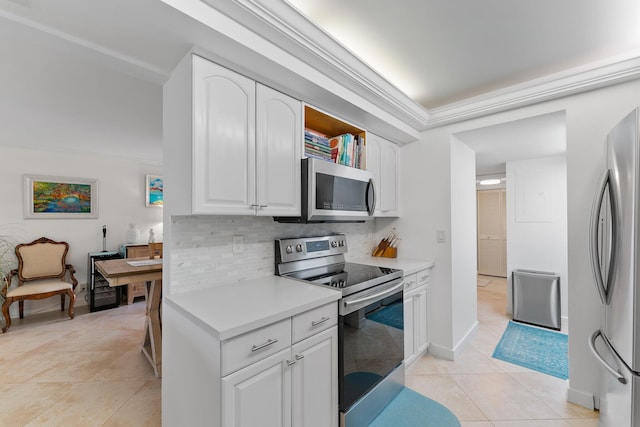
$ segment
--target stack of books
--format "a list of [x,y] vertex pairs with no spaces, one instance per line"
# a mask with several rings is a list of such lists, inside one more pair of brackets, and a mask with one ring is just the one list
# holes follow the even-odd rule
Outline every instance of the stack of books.
[[334,159],[335,163],[360,169],[366,169],[366,145],[364,137],[358,135],[344,134],[328,139],[332,150],[332,158]]
[[324,135],[308,129],[305,129],[305,155],[308,157],[316,158],[327,161],[334,161],[328,138]]

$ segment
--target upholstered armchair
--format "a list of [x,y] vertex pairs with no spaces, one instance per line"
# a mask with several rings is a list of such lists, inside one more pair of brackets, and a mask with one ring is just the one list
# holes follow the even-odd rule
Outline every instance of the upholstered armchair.
[[[1,289],[0,294],[5,298],[1,309],[5,320],[5,326],[1,329],[4,334],[11,325],[11,318],[9,312],[9,308],[12,303],[19,301],[19,317],[24,319],[24,300],[37,300],[51,297],[57,295],[61,296],[61,312],[65,307],[65,296],[69,297],[68,315],[72,320],[74,316],[73,310],[76,296],[74,290],[78,283],[74,275],[76,269],[70,264],[66,264],[66,258],[69,248],[68,242],[57,242],[44,237],[30,243],[17,245],[15,250],[18,260],[18,268],[11,271]],[[10,286],[15,275],[18,286],[11,290]]]

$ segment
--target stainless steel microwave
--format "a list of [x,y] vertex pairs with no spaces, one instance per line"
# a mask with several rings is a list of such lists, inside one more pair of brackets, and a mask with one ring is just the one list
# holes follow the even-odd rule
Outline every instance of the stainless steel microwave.
[[301,217],[274,217],[274,221],[290,223],[343,222],[363,222],[373,218],[376,200],[376,191],[372,172],[362,170],[312,158],[302,159],[302,172]]

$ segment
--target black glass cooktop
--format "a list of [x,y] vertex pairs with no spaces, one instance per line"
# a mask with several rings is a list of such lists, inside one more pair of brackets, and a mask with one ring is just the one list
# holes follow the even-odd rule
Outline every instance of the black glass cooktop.
[[343,296],[402,277],[402,270],[374,266],[362,264],[345,262],[290,273],[285,276],[294,278],[320,285],[330,286],[343,291]]

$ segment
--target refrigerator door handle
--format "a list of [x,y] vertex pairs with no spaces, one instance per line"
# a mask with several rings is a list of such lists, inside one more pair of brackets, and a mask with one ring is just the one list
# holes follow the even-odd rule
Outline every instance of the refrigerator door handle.
[[615,356],[615,352],[606,338],[602,334],[601,330],[596,330],[591,336],[589,340],[589,348],[596,358],[604,368],[608,371],[622,384],[626,384],[627,380],[621,372],[613,367],[607,363],[604,359],[598,352],[595,346],[595,342],[598,336],[602,337],[602,341],[603,341],[610,352]]
[[613,275],[613,268],[617,254],[616,241],[617,237],[616,232],[616,208],[613,196],[610,191],[611,216],[612,232],[612,239],[610,251],[610,266],[606,284],[604,282],[602,270],[600,264],[600,252],[598,247],[599,223],[600,212],[604,199],[605,192],[610,180],[610,171],[608,168],[601,177],[592,208],[590,220],[590,250],[592,270],[596,281],[596,286],[603,304],[608,304],[609,300],[609,295],[608,291]]

